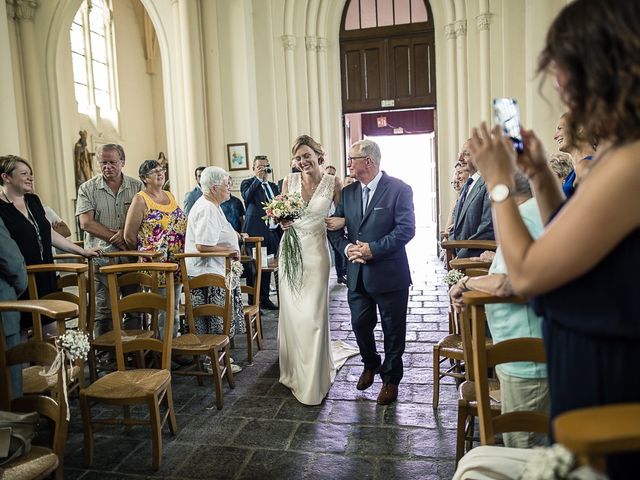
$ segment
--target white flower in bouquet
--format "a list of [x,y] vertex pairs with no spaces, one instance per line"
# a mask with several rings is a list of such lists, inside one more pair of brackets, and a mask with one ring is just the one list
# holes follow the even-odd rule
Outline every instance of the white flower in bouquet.
[[575,462],[573,454],[561,444],[555,444],[551,446],[534,449],[536,455],[526,462],[525,469],[521,478],[524,480],[550,480],[570,478],[569,474],[573,467]]
[[85,332],[73,330],[68,330],[59,337],[59,343],[61,348],[64,349],[66,357],[68,358],[70,362],[74,362],[79,359],[86,360],[90,349],[89,338]]
[[225,285],[231,290],[233,290],[239,286],[240,282],[240,278],[243,273],[244,269],[242,264],[239,260],[235,260],[231,262],[230,269],[225,278]]
[[453,269],[449,271],[448,271],[444,278],[445,283],[451,286],[456,284],[459,280],[463,278],[464,275],[463,272],[457,269]]

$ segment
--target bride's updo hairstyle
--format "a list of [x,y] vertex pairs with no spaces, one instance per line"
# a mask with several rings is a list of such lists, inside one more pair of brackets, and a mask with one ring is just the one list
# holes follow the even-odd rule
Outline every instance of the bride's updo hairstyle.
[[302,146],[307,146],[313,150],[318,156],[318,164],[321,165],[324,163],[324,152],[321,145],[317,142],[311,137],[307,135],[300,135],[295,141],[292,147],[291,151],[293,156],[295,156],[295,152]]

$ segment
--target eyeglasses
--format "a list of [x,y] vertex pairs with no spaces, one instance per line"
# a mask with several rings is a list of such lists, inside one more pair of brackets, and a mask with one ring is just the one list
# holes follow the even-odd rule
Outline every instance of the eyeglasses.
[[147,176],[165,174],[166,172],[166,168],[157,168],[155,169],[150,171],[145,175]]
[[364,156],[349,156],[348,155],[347,160],[349,163],[353,161],[353,160],[360,159],[368,158],[370,156],[366,155]]

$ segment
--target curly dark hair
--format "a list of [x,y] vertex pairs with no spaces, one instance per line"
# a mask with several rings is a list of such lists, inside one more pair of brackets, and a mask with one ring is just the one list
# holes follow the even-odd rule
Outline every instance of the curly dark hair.
[[640,2],[627,0],[576,0],[564,8],[556,18],[548,31],[545,47],[539,56],[538,73],[547,72],[553,65],[567,74],[568,80],[563,89],[564,99],[571,112],[566,121],[573,131],[581,130],[584,139],[605,139],[617,144],[625,143],[640,138]]

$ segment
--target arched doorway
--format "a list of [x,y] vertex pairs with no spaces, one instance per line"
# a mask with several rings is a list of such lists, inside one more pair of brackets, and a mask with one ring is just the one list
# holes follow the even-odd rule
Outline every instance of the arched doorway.
[[424,0],[348,0],[343,11],[340,33],[340,49],[342,92],[342,110],[344,121],[346,146],[362,138],[371,137],[380,145],[382,152],[382,169],[401,179],[413,187],[416,213],[416,237],[408,246],[412,268],[418,269],[427,263],[423,259],[436,253],[438,205],[435,131],[436,125],[435,42],[433,15],[429,3]]

